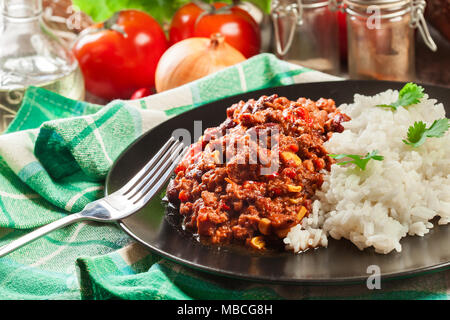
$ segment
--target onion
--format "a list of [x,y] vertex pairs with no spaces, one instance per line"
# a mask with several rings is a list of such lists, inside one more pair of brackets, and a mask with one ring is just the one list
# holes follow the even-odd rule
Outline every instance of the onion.
[[244,61],[245,57],[237,50],[225,42],[223,36],[219,34],[213,34],[210,39],[197,37],[186,39],[175,44],[166,51],[161,58],[158,64],[155,77],[156,92],[160,92],[180,86],[187,83],[198,79],[237,63]]

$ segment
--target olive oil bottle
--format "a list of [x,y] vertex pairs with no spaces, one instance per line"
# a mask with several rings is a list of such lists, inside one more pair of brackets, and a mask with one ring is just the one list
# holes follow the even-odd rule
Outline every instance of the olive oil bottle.
[[43,22],[41,0],[3,0],[0,9],[0,133],[4,131],[15,116],[21,104],[26,89],[30,86],[41,87],[55,92],[72,99],[80,100],[84,99],[84,81],[77,62],[72,53],[61,44],[57,37],[53,35]]

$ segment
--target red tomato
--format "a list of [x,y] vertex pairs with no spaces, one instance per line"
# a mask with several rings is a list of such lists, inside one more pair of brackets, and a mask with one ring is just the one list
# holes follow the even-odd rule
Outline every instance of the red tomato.
[[[311,119],[310,119],[308,111],[304,108],[302,107],[298,107],[293,110],[286,109],[283,111],[283,115],[285,119],[290,121],[293,122],[297,121],[298,119],[302,119],[307,123],[311,123]],[[299,147],[297,146],[293,146],[297,148]]]
[[[170,44],[172,45],[180,41],[194,36],[194,30],[195,24],[200,14],[204,12],[204,10],[194,3],[188,3],[177,10],[177,11],[173,17],[170,25],[169,34]],[[212,5],[217,9],[226,6],[226,3],[217,2]],[[209,6],[206,3],[205,6]]]
[[130,99],[130,100],[134,100],[143,98],[148,96],[154,93],[149,89],[147,88],[141,88],[134,92]]
[[159,59],[168,47],[166,36],[156,20],[144,12],[133,10],[124,10],[106,22],[89,27],[84,35],[75,43],[73,50],[85,78],[86,90],[95,95],[104,99],[111,100],[116,98],[127,99],[137,90],[141,88],[152,88],[154,84],[155,72]]
[[194,35],[200,37],[205,37],[209,38],[213,33],[221,33],[225,38],[226,42],[238,50],[247,58],[260,53],[261,37],[259,26],[251,16],[244,10],[238,7],[232,7],[232,8],[222,13],[216,13],[206,14],[198,20],[195,26],[195,30]]
[[297,144],[291,144],[290,146],[289,144],[289,149],[293,152],[295,153],[299,151],[299,148]]
[[279,173],[277,172],[275,172],[266,176],[268,177],[266,178],[271,179],[275,179],[278,175],[279,177]]
[[293,179],[297,176],[296,171],[292,168],[285,168],[284,171],[285,174],[292,179]]
[[179,193],[179,197],[178,195],[180,201],[183,202],[187,202],[189,199],[189,195],[187,191],[183,190]]

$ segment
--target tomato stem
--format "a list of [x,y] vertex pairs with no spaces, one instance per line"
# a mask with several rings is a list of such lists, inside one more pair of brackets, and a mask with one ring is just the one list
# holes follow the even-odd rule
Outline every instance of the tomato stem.
[[103,23],[103,28],[101,29],[112,30],[118,32],[124,36],[125,38],[129,36],[127,34],[125,31],[122,27],[117,24],[119,18],[120,12],[120,11],[117,12],[112,15],[114,16],[112,16]]
[[231,9],[235,6],[234,4],[230,4],[230,5],[225,6],[218,9],[214,9],[216,10],[212,13],[219,14],[230,14],[232,13]]
[[204,1],[196,0],[191,1],[200,8],[206,12],[210,13],[214,11],[215,10],[214,6],[208,3],[202,2]]
[[234,6],[236,6],[233,4],[227,5],[218,9],[215,8],[212,4],[206,3],[202,1],[196,0],[191,1],[203,10],[203,11],[197,18],[195,22],[195,25],[202,18],[206,15],[217,14],[230,14],[232,13],[230,9]]

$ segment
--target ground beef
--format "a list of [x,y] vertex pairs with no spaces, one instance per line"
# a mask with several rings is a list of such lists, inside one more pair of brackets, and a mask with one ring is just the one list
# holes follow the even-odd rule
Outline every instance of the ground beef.
[[261,97],[257,100],[242,101],[227,108],[227,119],[218,127],[206,129],[200,140],[192,145],[188,153],[175,170],[176,176],[170,183],[167,189],[167,196],[170,202],[179,207],[180,214],[184,217],[183,222],[188,230],[213,243],[224,243],[239,242],[260,249],[266,248],[266,244],[284,238],[291,227],[299,223],[311,210],[311,199],[323,182],[323,170],[329,170],[333,161],[328,155],[322,144],[331,137],[333,132],[342,132],[344,129],[341,123],[350,119],[347,115],[340,113],[332,99],[321,99],[314,101],[302,97],[295,101],[291,101],[286,98],[273,95]]

